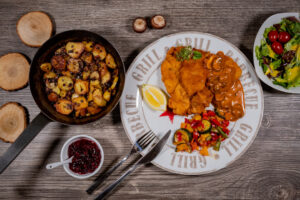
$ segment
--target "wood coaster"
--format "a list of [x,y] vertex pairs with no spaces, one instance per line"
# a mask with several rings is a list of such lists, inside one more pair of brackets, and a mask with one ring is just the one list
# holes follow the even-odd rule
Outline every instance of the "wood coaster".
[[17,25],[17,32],[19,36],[23,43],[31,47],[37,47],[41,46],[44,42],[50,38],[53,30],[53,26],[52,22],[50,18],[46,13],[38,11],[33,11],[35,12],[30,12],[24,15],[18,20]]
[[26,113],[24,107],[23,107],[17,103],[13,102],[9,102],[0,107],[0,139],[4,141],[4,142],[8,142],[12,143],[16,140],[26,127],[27,125],[27,118]]
[[23,88],[27,84],[29,79],[29,75],[30,65],[26,58],[22,54],[18,53],[10,53],[0,57],[0,88],[1,88],[8,91],[15,90]]

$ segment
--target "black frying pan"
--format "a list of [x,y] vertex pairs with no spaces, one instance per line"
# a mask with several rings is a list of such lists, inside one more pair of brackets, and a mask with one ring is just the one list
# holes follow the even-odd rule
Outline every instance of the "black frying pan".
[[[37,52],[34,57],[31,64],[29,79],[30,89],[33,97],[41,112],[33,120],[17,139],[8,149],[0,159],[0,175],[9,165],[48,123],[54,121],[69,125],[77,125],[86,124],[97,120],[101,118],[111,111],[117,104],[121,96],[124,87],[125,79],[125,72],[124,65],[120,56],[115,48],[104,38],[92,32],[81,30],[71,30],[56,35],[51,38],[42,45]],[[74,118],[70,116],[63,115],[57,112],[48,100],[45,91],[45,87],[43,81],[43,72],[40,68],[40,65],[45,62],[48,62],[58,48],[70,41],[82,41],[84,40],[93,41],[104,46],[109,53],[112,54],[119,69],[119,81],[117,87],[117,92],[109,104],[98,114],[82,118]]]

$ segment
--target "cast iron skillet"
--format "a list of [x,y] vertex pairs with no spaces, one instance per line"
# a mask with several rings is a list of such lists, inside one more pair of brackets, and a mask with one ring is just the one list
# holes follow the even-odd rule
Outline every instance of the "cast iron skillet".
[[[33,139],[48,123],[54,121],[69,125],[80,125],[89,123],[97,120],[101,118],[111,111],[117,104],[121,96],[124,87],[125,79],[125,72],[124,65],[120,56],[115,48],[104,38],[92,32],[81,30],[73,30],[69,31],[63,32],[54,36],[47,41],[39,48],[32,61],[29,76],[29,81],[31,93],[36,103],[41,111],[33,120],[17,139],[8,149],[0,159],[0,175],[9,165]],[[117,87],[117,92],[108,105],[98,114],[78,119],[58,113],[50,103],[47,98],[43,81],[43,72],[39,67],[43,62],[48,62],[58,48],[70,41],[85,41],[83,40],[93,41],[104,46],[109,53],[112,54],[119,69],[119,79]]]

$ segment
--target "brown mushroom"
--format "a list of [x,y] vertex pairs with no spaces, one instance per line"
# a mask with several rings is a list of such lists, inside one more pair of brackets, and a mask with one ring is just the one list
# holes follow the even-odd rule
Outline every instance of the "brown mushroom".
[[145,18],[139,17],[137,18],[133,21],[133,29],[135,32],[140,33],[144,32],[147,28],[147,23]]
[[151,20],[151,26],[156,29],[161,29],[165,27],[166,25],[166,21],[164,17],[160,15],[156,15],[152,17]]

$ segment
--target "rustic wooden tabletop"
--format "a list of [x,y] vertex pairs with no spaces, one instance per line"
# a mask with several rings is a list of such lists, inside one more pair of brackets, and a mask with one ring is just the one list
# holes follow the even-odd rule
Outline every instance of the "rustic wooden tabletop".
[[[178,0],[168,1],[155,0],[149,1],[124,1],[120,0],[112,1],[77,1],[41,0],[37,1],[19,0],[0,0],[0,56],[9,52],[20,52],[32,59],[38,48],[27,47],[20,40],[16,32],[16,22],[24,14],[30,11],[44,11],[50,15],[55,23],[56,33],[73,29],[83,29],[95,32],[103,36],[115,45],[124,61],[127,68],[138,53],[151,42],[165,35],[182,31],[197,31],[211,33],[227,40],[239,47],[246,56],[252,61],[252,50],[255,36],[260,26],[267,17],[275,13],[300,11],[300,2],[296,0],[277,1],[271,0],[262,1],[258,0],[247,1],[205,0],[201,1],[191,0],[182,1]],[[261,128],[253,144],[242,157],[226,168],[208,175],[194,176],[187,176],[172,174],[152,165],[138,170],[121,184],[119,188],[111,195],[109,199],[300,199],[300,96],[278,92],[263,84],[265,110]],[[89,125],[77,126],[66,126],[56,123],[50,123],[26,148],[4,173],[0,175],[0,199],[92,199],[96,195],[88,196],[85,191],[96,177],[85,180],[78,180],[68,176],[61,167],[50,171],[45,170],[45,164],[59,160],[60,150],[63,144],[69,137],[79,134],[87,134],[98,139],[104,148],[105,156],[103,171],[113,164],[122,155],[129,150],[131,146],[122,126],[119,107],[115,107],[114,111],[101,120]],[[0,105],[10,101],[15,101],[19,102],[28,109],[31,121],[40,111],[30,94],[29,86],[19,91],[11,92],[0,90]],[[167,21],[167,27],[161,30],[149,30],[142,34],[134,33],[131,25],[133,19],[140,16],[147,17],[160,13],[165,16]],[[0,141],[0,155],[11,145]],[[119,174],[115,173],[108,179],[107,184],[116,179]]]

